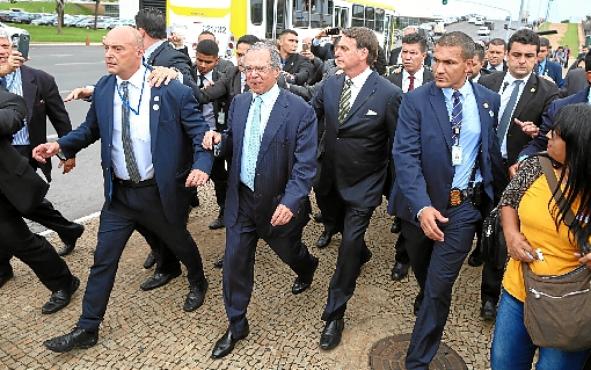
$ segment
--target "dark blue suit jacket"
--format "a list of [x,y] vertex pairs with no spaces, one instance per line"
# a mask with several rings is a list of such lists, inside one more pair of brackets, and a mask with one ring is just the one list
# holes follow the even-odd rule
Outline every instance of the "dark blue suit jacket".
[[[271,228],[270,219],[277,206],[282,203],[294,213],[294,218],[286,227],[306,221],[310,210],[308,197],[316,171],[317,133],[317,120],[313,110],[303,99],[282,89],[272,110],[264,131],[256,165],[255,186],[255,195],[258,220],[263,220],[256,226],[268,228],[258,232],[265,236]],[[223,134],[221,153],[231,161],[225,210],[225,222],[227,227],[235,225],[238,215],[240,176],[244,133],[249,110],[253,97],[253,93],[243,93],[234,98],[229,111],[227,131]]]
[[[150,110],[150,126],[152,158],[155,178],[157,183],[165,215],[170,222],[184,222],[189,202],[190,192],[184,185],[187,176],[192,167],[210,174],[213,158],[211,153],[204,150],[201,146],[204,134],[209,128],[198,110],[198,106],[191,89],[173,80],[169,85],[151,89]],[[101,139],[101,165],[103,170],[105,199],[108,204],[112,200],[113,180],[111,151],[113,124],[113,104],[117,78],[112,74],[101,78],[96,84],[92,103],[85,120],[79,127],[57,141],[66,157],[73,157],[76,152]]]
[[564,83],[564,81],[562,75],[562,68],[559,64],[546,59],[546,62],[543,74],[548,76],[554,80],[554,81],[559,88],[563,87]]
[[590,87],[588,87],[573,95],[553,101],[543,115],[539,133],[523,150],[520,154],[520,158],[532,155],[546,150],[548,141],[546,134],[554,127],[556,115],[561,108],[567,105],[588,102],[588,98]]
[[[400,109],[393,150],[393,157],[395,165],[396,177],[389,204],[389,212],[407,221],[417,223],[416,216],[422,207],[432,206],[444,214],[446,209],[454,175],[454,168],[451,163],[452,132],[444,96],[441,89],[431,82],[405,95]],[[490,208],[506,184],[506,176],[494,130],[496,125],[500,99],[499,95],[477,84],[471,83],[479,110],[481,123],[481,149],[479,159],[480,170],[482,174],[486,205],[485,208]]]

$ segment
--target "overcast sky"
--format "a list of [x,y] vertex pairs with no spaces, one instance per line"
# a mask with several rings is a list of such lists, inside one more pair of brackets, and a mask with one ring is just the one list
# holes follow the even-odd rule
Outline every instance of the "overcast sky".
[[[515,20],[519,12],[520,0],[496,0],[492,1],[476,0],[448,0],[448,5],[442,5],[442,0],[396,0],[397,10],[400,15],[419,16],[435,15],[446,16],[454,15],[459,16],[471,13],[478,13],[494,19],[503,19],[509,14],[505,11],[493,9],[489,5],[509,10]],[[550,3],[550,21],[559,22],[564,19],[569,19],[574,22],[577,22],[586,15],[591,15],[591,1],[587,0],[552,0]],[[545,16],[547,10],[548,0],[523,0],[525,11],[529,12],[530,19],[534,19]],[[426,14],[430,11],[433,14]]]

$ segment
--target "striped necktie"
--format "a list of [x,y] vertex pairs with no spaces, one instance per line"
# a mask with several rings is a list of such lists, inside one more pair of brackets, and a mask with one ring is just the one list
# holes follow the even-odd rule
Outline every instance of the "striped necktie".
[[135,183],[139,183],[141,179],[134,153],[130,130],[130,115],[128,81],[122,81],[121,86],[123,91],[121,125],[122,123],[122,142],[127,171],[131,181]]
[[459,134],[461,129],[462,119],[463,119],[461,98],[462,94],[457,90],[455,90],[452,95],[452,112],[451,116],[452,134],[452,139],[453,145],[459,145]]
[[338,116],[338,120],[341,125],[344,121],[350,109],[351,91],[351,87],[354,82],[350,79],[346,79],[344,85],[340,99],[339,103]]
[[255,174],[257,161],[261,143],[261,112],[262,98],[258,95],[253,101],[250,109],[252,112],[251,121],[247,123],[243,140],[242,159],[240,177],[241,182],[254,191]]

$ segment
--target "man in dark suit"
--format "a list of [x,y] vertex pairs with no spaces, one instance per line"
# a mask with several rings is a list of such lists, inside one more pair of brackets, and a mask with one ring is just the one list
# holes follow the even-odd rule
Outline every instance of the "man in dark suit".
[[[188,269],[189,290],[183,307],[184,311],[192,311],[203,305],[207,284],[197,246],[186,227],[190,193],[186,187],[203,185],[207,181],[212,163],[211,153],[205,152],[200,145],[208,128],[197,108],[197,104],[189,89],[176,81],[160,88],[150,87],[147,82],[148,68],[142,63],[143,49],[140,33],[132,27],[117,27],[109,32],[103,41],[105,48],[105,59],[110,75],[102,77],[96,84],[94,98],[84,123],[54,143],[40,145],[33,150],[33,157],[41,162],[62,150],[66,158],[72,157],[75,153],[100,139],[101,143],[101,159],[104,181],[105,203],[102,210],[94,261],[88,280],[80,319],[72,332],[46,341],[44,345],[52,351],[65,352],[75,348],[87,348],[96,344],[100,324],[103,318],[114,282],[119,260],[125,246],[134,229],[138,226],[150,231],[171,249]],[[191,143],[193,156],[187,156]]]
[[482,75],[483,76],[492,73],[492,72],[484,68],[485,56],[485,51],[484,47],[479,43],[475,43],[475,52],[473,60],[473,64],[471,73],[469,75],[470,80],[473,82],[478,82]]
[[[532,129],[536,130],[542,123],[542,115],[552,101],[558,97],[558,88],[554,83],[532,72],[536,62],[536,57],[539,47],[539,36],[531,30],[523,29],[514,33],[509,40],[508,47],[508,71],[503,73],[497,72],[481,78],[478,83],[501,95],[500,116],[497,128],[497,140],[500,147],[502,156],[510,176],[514,175],[517,169],[520,153],[532,138],[532,134],[527,132]],[[485,261],[482,273],[481,296],[481,316],[487,320],[493,320],[496,315],[496,307],[500,293],[504,264],[499,261]]]
[[3,253],[16,256],[31,268],[41,281],[52,293],[50,300],[42,308],[42,313],[47,314],[57,312],[69,304],[72,294],[78,289],[80,282],[78,278],[72,275],[65,261],[59,257],[57,253],[44,237],[32,233],[29,229],[22,217],[38,207],[44,198],[49,186],[40,178],[30,166],[28,162],[11,144],[13,135],[21,129],[27,112],[24,100],[20,97],[0,89],[0,234],[2,238],[2,244],[0,248]]
[[[388,64],[390,66],[398,66],[403,64],[401,53],[402,49],[402,46],[391,49]],[[402,37],[408,36],[412,34],[418,34],[419,32],[417,26],[408,26],[403,29]],[[423,63],[426,66],[431,66],[431,57],[429,53],[425,52],[425,56]],[[424,38],[426,36],[420,35]]]
[[206,134],[203,144],[206,149],[214,149],[231,160],[225,216],[226,230],[226,248],[223,273],[223,295],[229,326],[225,333],[216,343],[212,351],[212,358],[221,358],[230,353],[237,342],[250,334],[246,314],[253,287],[255,252],[258,239],[262,238],[297,275],[292,287],[292,294],[300,294],[310,287],[319,260],[311,255],[301,239],[303,228],[308,221],[311,208],[308,196],[316,170],[315,161],[317,146],[317,120],[311,107],[300,98],[278,87],[276,82],[280,72],[281,59],[275,47],[266,43],[257,43],[250,48],[244,57],[243,66],[251,92],[237,96],[232,103],[228,119],[228,130],[223,134],[211,130]]
[[[214,69],[222,78],[226,73],[230,73],[234,69],[235,65],[230,60],[219,58],[214,68]],[[203,30],[198,36],[197,40],[197,44],[204,40],[210,40],[214,42],[218,45],[218,51],[219,49],[219,45],[218,41],[213,33],[207,30]]]
[[285,29],[278,37],[277,44],[283,65],[283,71],[287,82],[299,85],[304,85],[313,73],[313,66],[307,58],[297,53],[298,35],[296,31],[289,29]]
[[[0,83],[11,92],[24,97],[27,108],[27,114],[23,128],[13,135],[12,144],[16,150],[28,160],[33,169],[41,168],[47,180],[51,182],[51,162],[41,166],[31,158],[32,148],[41,143],[46,143],[46,120],[49,118],[58,135],[62,136],[71,130],[70,120],[53,77],[43,71],[24,66],[24,60],[19,52],[12,49],[12,43],[8,34],[0,29],[0,77]],[[47,199],[43,199],[33,211],[22,216],[57,232],[65,246],[58,252],[62,256],[71,253],[75,246],[77,240],[82,234],[84,230],[83,226],[68,220],[61,215]],[[0,250],[0,287],[13,276],[13,271],[10,265],[10,255],[6,255]],[[75,158],[62,163],[66,172],[75,166]]]
[[504,40],[500,38],[493,38],[489,43],[487,47],[487,65],[484,67],[491,72],[500,72],[507,71],[507,64],[505,60],[506,52],[506,44]]
[[544,37],[540,37],[540,48],[537,57],[537,63],[534,69],[534,71],[537,75],[546,77],[554,81],[556,85],[560,88],[564,86],[564,81],[562,75],[562,66],[559,64],[548,59],[548,55],[549,51],[550,43],[548,39]]
[[325,149],[320,164],[322,168],[320,187],[315,189],[330,206],[323,208],[322,220],[330,220],[335,229],[330,233],[341,232],[342,236],[336,268],[330,283],[327,301],[322,317],[326,323],[320,338],[320,348],[327,350],[336,347],[340,342],[344,324],[344,315],[348,300],[352,297],[362,265],[370,260],[371,252],[365,243],[364,236],[375,208],[380,205],[387,177],[389,154],[394,133],[402,91],[369,68],[377,58],[378,42],[374,32],[364,27],[355,27],[342,31],[342,36],[335,49],[337,63],[345,73],[329,77],[313,98],[312,103],[319,120],[325,121],[324,138]]
[[475,44],[469,36],[461,32],[450,32],[442,36],[437,42],[434,53],[434,81],[406,95],[400,110],[393,151],[396,177],[388,209],[402,219],[402,233],[412,248],[408,248],[411,264],[420,287],[419,308],[406,359],[406,368],[427,370],[438,349],[450,308],[453,285],[470,250],[476,226],[486,211],[491,209],[507,181],[494,131],[499,104],[499,96],[481,86],[467,81],[467,75],[472,65]]

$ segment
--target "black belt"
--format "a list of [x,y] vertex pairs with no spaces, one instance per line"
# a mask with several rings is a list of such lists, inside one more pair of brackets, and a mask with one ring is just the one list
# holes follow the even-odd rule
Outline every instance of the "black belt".
[[148,179],[140,182],[136,183],[130,180],[125,180],[117,178],[114,178],[114,182],[118,185],[123,187],[134,188],[140,188],[144,187],[155,186],[156,182],[155,178]]
[[481,183],[476,183],[471,187],[465,189],[453,188],[451,189],[449,194],[448,205],[451,207],[456,207],[462,204],[467,201],[471,201],[475,206],[479,206],[481,204],[482,192],[483,188]]

